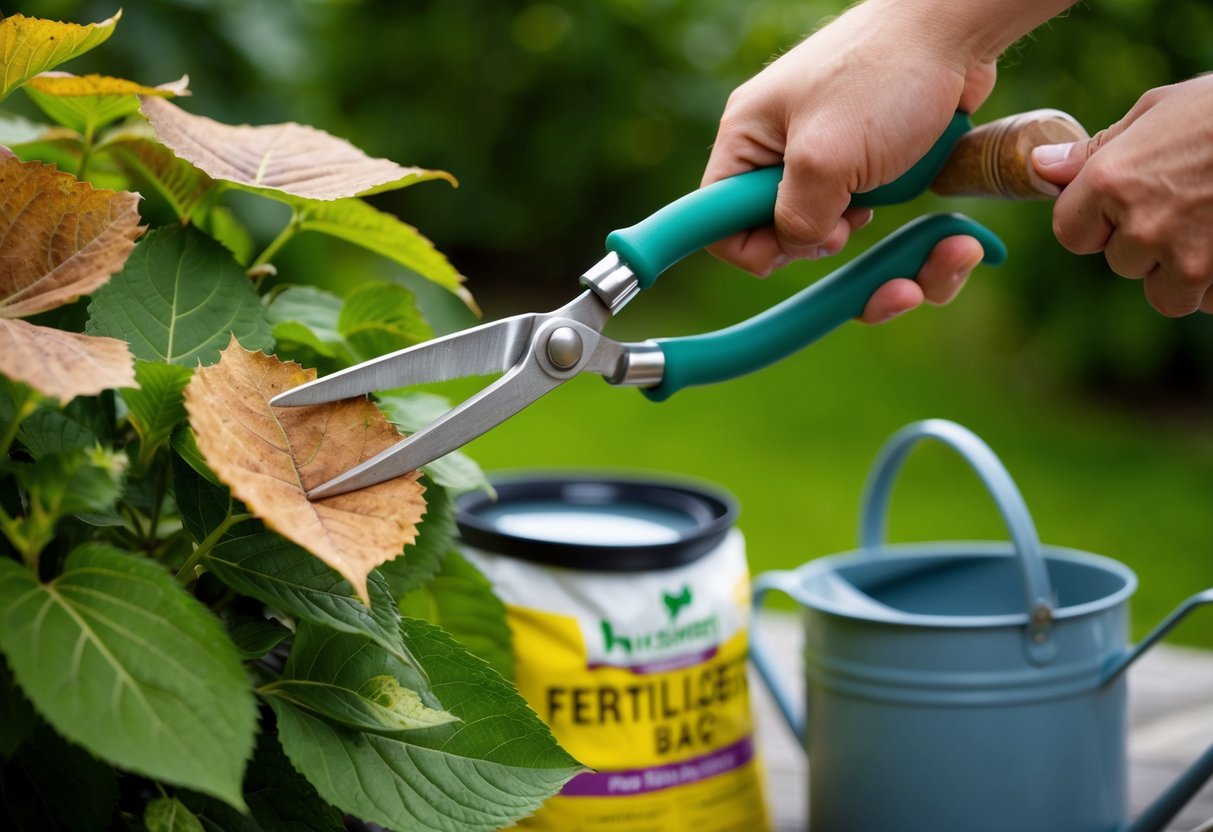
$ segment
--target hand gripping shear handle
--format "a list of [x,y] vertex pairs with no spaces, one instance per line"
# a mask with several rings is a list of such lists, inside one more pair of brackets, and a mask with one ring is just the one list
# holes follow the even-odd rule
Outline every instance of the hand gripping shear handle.
[[[503,373],[502,377],[401,442],[308,492],[313,500],[341,494],[408,473],[456,449],[504,421],[574,376],[589,370],[613,384],[637,386],[653,401],[662,401],[684,387],[719,382],[757,371],[807,346],[861,312],[873,292],[890,278],[915,276],[938,241],[959,233],[977,238],[985,250],[983,262],[996,266],[1006,258],[1005,246],[990,230],[960,214],[934,214],[911,222],[846,265],[765,312],[729,328],[696,336],[622,344],[600,334],[607,321],[666,269],[694,251],[737,232],[771,223],[782,167],[771,167],[748,172],[687,194],[637,224],[611,233],[607,239],[608,255],[582,276],[583,293],[555,312],[518,315],[439,338],[359,364],[280,394],[270,404],[286,407],[313,405],[384,390],[471,376]],[[922,160],[895,182],[852,197],[856,206],[876,206],[904,202],[924,192],[934,182],[957,144],[985,128],[973,131],[966,115],[958,113],[942,137]]]

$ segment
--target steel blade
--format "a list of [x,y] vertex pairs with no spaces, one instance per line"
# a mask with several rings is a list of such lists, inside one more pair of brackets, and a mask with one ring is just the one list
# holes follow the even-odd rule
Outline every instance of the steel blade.
[[530,335],[539,316],[530,313],[500,320],[438,338],[355,365],[283,392],[271,400],[271,406],[290,407],[326,403],[378,391],[472,376],[505,372],[520,361],[529,344]]
[[500,424],[567,380],[554,377],[543,371],[532,355],[528,355],[522,364],[512,369],[496,381],[411,436],[342,474],[310,490],[307,495],[310,500],[318,500],[366,487],[409,473],[457,449]]

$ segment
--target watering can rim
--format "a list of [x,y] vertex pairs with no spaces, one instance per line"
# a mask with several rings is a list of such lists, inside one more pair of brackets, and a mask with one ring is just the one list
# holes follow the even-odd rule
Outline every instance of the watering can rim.
[[[954,629],[1023,626],[1029,623],[1029,611],[995,615],[937,615],[908,612],[890,607],[881,610],[878,602],[861,609],[840,604],[831,598],[808,594],[803,585],[820,573],[834,571],[840,566],[872,561],[875,555],[881,560],[901,560],[929,556],[986,558],[1019,556],[1010,541],[962,541],[950,540],[890,544],[847,551],[816,558],[785,574],[796,577],[794,581],[782,582],[779,588],[802,606],[844,618],[880,623]],[[1112,558],[1073,548],[1042,544],[1039,551],[1045,560],[1061,561],[1101,568],[1119,577],[1125,583],[1120,589],[1095,600],[1053,609],[1053,620],[1072,620],[1103,611],[1125,602],[1138,588],[1138,578],[1131,568]]]

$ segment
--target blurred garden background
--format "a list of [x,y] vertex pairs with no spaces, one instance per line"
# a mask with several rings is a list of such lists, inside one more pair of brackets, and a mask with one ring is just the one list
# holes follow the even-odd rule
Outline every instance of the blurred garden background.
[[[700,254],[686,260],[609,326],[608,333],[623,340],[693,333],[728,325],[792,294],[914,216],[933,210],[963,210],[991,227],[1009,244],[1010,261],[999,269],[980,268],[952,306],[924,310],[875,329],[852,324],[782,364],[743,380],[682,393],[660,406],[592,378],[579,379],[468,448],[485,469],[625,469],[709,480],[737,495],[753,571],[787,567],[853,546],[862,479],[881,443],[902,424],[928,416],[954,419],[986,438],[1017,478],[1046,542],[1107,554],[1133,566],[1142,582],[1133,606],[1137,635],[1193,591],[1213,586],[1213,320],[1204,315],[1169,321],[1147,307],[1139,284],[1114,277],[1101,258],[1071,256],[1052,239],[1048,205],[924,199],[886,210],[834,261],[794,265],[760,282]],[[307,0],[134,0],[110,41],[64,68],[79,74],[95,70],[153,85],[190,74],[193,96],[182,107],[230,124],[302,121],[349,140],[372,155],[454,173],[459,189],[436,182],[370,199],[422,230],[466,277],[487,318],[556,307],[575,294],[578,275],[600,257],[605,233],[639,219],[697,185],[728,92],[844,5],[838,0],[571,0],[552,2]],[[1015,45],[1000,63],[998,88],[974,121],[1047,106],[1067,110],[1093,132],[1120,118],[1143,91],[1213,69],[1213,7],[1203,0],[1091,0]],[[911,459],[895,496],[891,532],[897,540],[1002,537],[997,514],[962,463],[928,447]],[[412,286],[431,320],[449,331],[475,323],[458,301],[380,257],[301,234],[274,257],[280,280],[315,283],[341,294],[369,276]],[[115,13],[118,0],[34,0],[10,11],[84,24]],[[1178,631],[1176,640],[1213,648],[1213,619],[1199,613]],[[39,113],[17,94],[5,106],[37,120]]]

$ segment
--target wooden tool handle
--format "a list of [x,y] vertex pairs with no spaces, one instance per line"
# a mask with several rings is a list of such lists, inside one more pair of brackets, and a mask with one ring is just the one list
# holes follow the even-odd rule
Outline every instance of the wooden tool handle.
[[1013,200],[1052,199],[1060,194],[1059,187],[1041,178],[1033,169],[1030,154],[1034,147],[1089,139],[1088,133],[1072,116],[1055,109],[1041,109],[1006,117],[978,126],[960,138],[943,168],[932,183],[931,189],[940,195],[988,197]]

